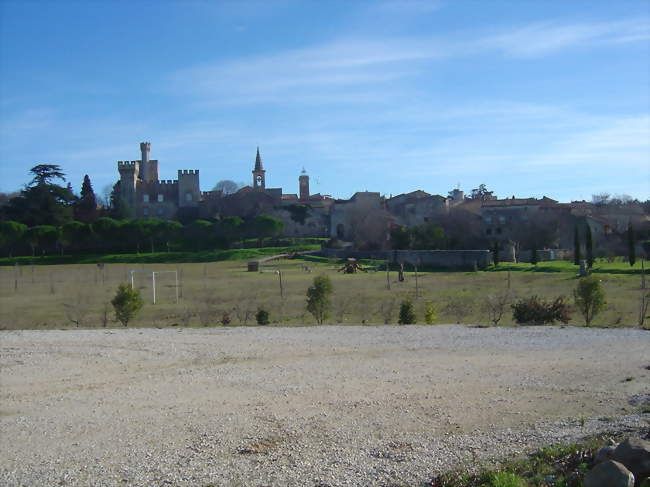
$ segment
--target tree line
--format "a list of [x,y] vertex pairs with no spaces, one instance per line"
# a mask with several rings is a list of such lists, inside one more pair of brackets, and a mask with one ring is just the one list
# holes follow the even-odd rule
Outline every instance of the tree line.
[[275,237],[281,233],[283,226],[282,222],[268,215],[261,214],[246,221],[238,217],[228,217],[218,221],[197,220],[184,225],[176,221],[153,218],[142,218],[126,220],[118,220],[108,217],[102,217],[91,223],[76,221],[69,221],[59,226],[51,225],[36,225],[31,227],[16,221],[0,221],[0,245],[3,255],[9,256],[72,252],[149,252],[177,250],[199,251],[209,249],[227,249],[246,238],[256,238],[260,246],[265,239]]
[[57,165],[41,164],[31,168],[32,179],[19,194],[7,200],[0,210],[0,249],[5,256],[61,252],[111,252],[178,250],[200,250],[229,247],[245,238],[256,238],[261,246],[264,239],[275,237],[282,232],[283,223],[278,219],[262,214],[246,220],[236,216],[217,220],[195,220],[185,224],[175,221],[151,218],[121,219],[109,209],[99,209],[89,176],[85,175],[79,196],[75,195],[69,182],[66,187],[55,183],[59,180],[65,182],[65,175]]

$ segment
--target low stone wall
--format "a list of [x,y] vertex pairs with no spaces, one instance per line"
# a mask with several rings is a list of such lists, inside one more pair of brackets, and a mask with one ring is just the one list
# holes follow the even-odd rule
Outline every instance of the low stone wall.
[[388,260],[395,263],[402,263],[419,266],[436,267],[455,269],[473,269],[475,265],[478,269],[483,269],[492,263],[492,256],[490,250],[404,250],[382,251],[360,251],[341,249],[323,249],[320,253],[321,255],[332,258],[345,258],[368,259]]

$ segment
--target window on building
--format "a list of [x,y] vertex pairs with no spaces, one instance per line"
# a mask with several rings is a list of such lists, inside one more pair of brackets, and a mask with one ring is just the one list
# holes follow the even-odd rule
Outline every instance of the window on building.
[[187,194],[186,192],[185,198],[187,202],[192,201],[192,194],[188,192]]
[[504,216],[500,216],[499,218],[499,222],[503,224],[504,223],[506,222],[506,217]]
[[149,203],[149,196],[148,194],[144,194],[143,197],[143,202],[147,203],[148,201]]
[[492,233],[492,229],[490,228],[489,228],[486,230],[486,234],[489,235],[493,234]]
[[485,216],[484,219],[485,223],[489,224],[492,223],[492,217],[490,216]]
[[163,202],[164,200],[164,195],[162,194],[158,194],[157,199],[158,202]]
[[502,234],[502,230],[499,226],[496,230],[496,233],[500,235]]
[[162,208],[158,208],[157,210],[157,214],[158,216],[162,216],[164,212],[164,209]]
[[143,215],[145,216],[149,216],[149,208],[143,208]]

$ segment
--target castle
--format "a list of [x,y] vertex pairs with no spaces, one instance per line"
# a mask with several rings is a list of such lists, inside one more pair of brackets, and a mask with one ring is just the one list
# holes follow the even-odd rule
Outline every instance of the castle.
[[[158,160],[150,158],[151,142],[140,142],[141,159],[133,161],[118,161],[117,166],[120,177],[119,184],[119,192],[121,200],[130,210],[134,217],[142,218],[153,217],[166,219],[185,218],[217,218],[229,216],[249,217],[261,213],[267,213],[280,219],[285,223],[285,234],[296,236],[327,236],[329,208],[334,201],[330,196],[310,193],[309,177],[304,168],[298,178],[299,194],[284,194],[281,188],[269,188],[266,184],[266,173],[258,147],[252,172],[252,185],[241,188],[235,194],[225,194],[220,191],[200,191],[200,170],[178,170],[178,178],[173,180],[159,179],[159,169]],[[305,219],[299,222],[291,217],[297,205],[309,205],[310,210]]]

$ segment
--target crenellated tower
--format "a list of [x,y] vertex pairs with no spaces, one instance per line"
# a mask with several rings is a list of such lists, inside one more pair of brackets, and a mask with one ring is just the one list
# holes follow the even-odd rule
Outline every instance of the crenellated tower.
[[194,207],[198,206],[201,196],[199,181],[199,170],[178,170],[178,207]]
[[118,171],[120,175],[120,196],[124,203],[126,203],[130,208],[134,209],[136,205],[136,196],[137,182],[139,175],[139,161],[118,161]]
[[265,170],[264,170],[259,150],[259,146],[257,149],[255,164],[253,172],[252,170],[253,176],[253,188],[258,189],[265,189]]
[[149,160],[149,155],[151,148],[151,142],[141,142],[140,145],[141,152],[140,171],[140,179],[146,182],[158,181],[158,160]]

